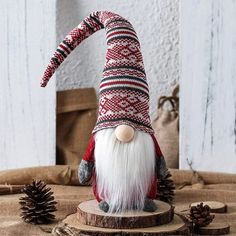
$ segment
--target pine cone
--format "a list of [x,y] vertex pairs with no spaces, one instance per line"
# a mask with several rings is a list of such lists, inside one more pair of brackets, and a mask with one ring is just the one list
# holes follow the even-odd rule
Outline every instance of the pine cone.
[[157,184],[158,185],[157,188],[158,192],[157,193],[157,199],[168,203],[172,203],[173,199],[174,199],[174,195],[175,185],[171,177],[172,177],[171,173],[168,171],[167,170],[165,177],[160,179],[158,179]]
[[214,217],[214,215],[211,215],[210,212],[210,207],[207,205],[203,205],[203,202],[202,202],[196,206],[192,206],[190,209],[190,213],[189,217],[191,221],[192,222],[193,222],[196,228],[203,227],[208,225],[213,221]]
[[21,198],[20,197],[19,202],[21,206],[21,216],[24,221],[28,223],[37,224],[49,223],[53,221],[56,217],[51,213],[55,211],[56,211],[56,206],[55,206],[57,202],[54,199],[53,193],[50,188],[46,188],[46,184],[41,181],[42,180],[38,181],[33,180],[33,181],[30,185],[26,185],[23,189],[22,191],[27,195]]

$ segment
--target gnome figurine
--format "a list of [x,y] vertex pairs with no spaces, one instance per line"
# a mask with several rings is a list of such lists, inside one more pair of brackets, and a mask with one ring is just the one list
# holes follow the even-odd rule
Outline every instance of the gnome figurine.
[[106,61],[101,80],[99,91],[99,105],[97,122],[91,136],[87,149],[79,167],[79,179],[81,183],[85,183],[93,179],[93,190],[101,211],[113,213],[119,213],[131,210],[141,210],[150,212],[154,212],[158,207],[153,200],[156,196],[157,188],[157,179],[165,177],[167,169],[164,158],[157,142],[154,136],[154,132],[151,126],[149,114],[149,90],[138,38],[136,33],[130,22],[117,14],[106,11],[97,11],[92,13],[87,17],[65,37],[56,50],[45,71],[40,86],[45,87],[55,71],[69,54],[85,39],[100,29],[104,28],[106,32],[107,47],[106,56]]

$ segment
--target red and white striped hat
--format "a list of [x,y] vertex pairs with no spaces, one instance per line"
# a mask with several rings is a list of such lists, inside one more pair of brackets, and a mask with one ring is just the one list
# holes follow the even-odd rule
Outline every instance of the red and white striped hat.
[[60,44],[56,50],[45,71],[40,85],[44,88],[55,71],[69,54],[85,39],[100,29],[105,28],[107,41],[106,61],[101,80],[100,87],[99,109],[97,122],[93,132],[106,128],[115,127],[121,124],[129,125],[138,130],[153,134],[153,130],[151,126],[149,114],[149,90],[144,67],[143,60],[140,48],[140,44],[136,33],[129,21],[114,13],[106,11],[97,11],[92,13],[87,17],[75,28],[70,32]]

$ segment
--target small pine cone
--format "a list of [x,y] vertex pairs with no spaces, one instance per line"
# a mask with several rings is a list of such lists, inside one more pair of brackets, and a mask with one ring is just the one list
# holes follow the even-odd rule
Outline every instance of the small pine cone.
[[207,205],[203,205],[202,201],[201,203],[196,206],[192,206],[190,209],[190,213],[189,217],[190,219],[194,224],[196,228],[203,227],[208,225],[213,221],[214,217],[214,215],[210,214],[210,207]]
[[44,183],[40,180],[41,181],[36,181],[34,180],[30,185],[26,185],[23,189],[22,192],[26,194],[26,196],[19,198],[19,202],[21,206],[21,215],[20,215],[25,222],[35,224],[44,224],[52,222],[55,218],[55,217],[52,213],[56,211],[56,206],[54,205],[58,202],[54,201],[53,191],[52,193],[51,188],[47,188],[45,183]]
[[172,203],[173,199],[174,199],[174,195],[175,185],[171,177],[173,176],[171,174],[168,170],[164,178],[158,179],[157,184],[157,199],[168,203]]

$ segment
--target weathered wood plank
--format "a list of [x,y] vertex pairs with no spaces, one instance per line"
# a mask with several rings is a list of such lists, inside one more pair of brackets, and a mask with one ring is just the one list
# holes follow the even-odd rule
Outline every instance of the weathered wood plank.
[[1,85],[0,88],[0,169],[6,169],[30,166],[47,165],[55,164],[55,82],[52,80],[48,88],[44,89],[40,88],[39,84],[44,68],[48,61],[55,46],[55,0],[49,1],[38,0],[34,1],[26,0],[0,1],[1,16],[0,25],[0,43],[1,47],[0,60]]
[[180,156],[180,168],[185,169],[189,168],[187,159],[192,163],[192,167],[197,170],[228,172],[236,173],[236,72],[236,23],[235,19],[236,11],[236,1],[232,0],[211,0],[207,1],[193,0],[194,1],[183,0],[181,3],[181,56],[182,60],[181,67],[182,74],[180,84],[181,88],[180,99]]

